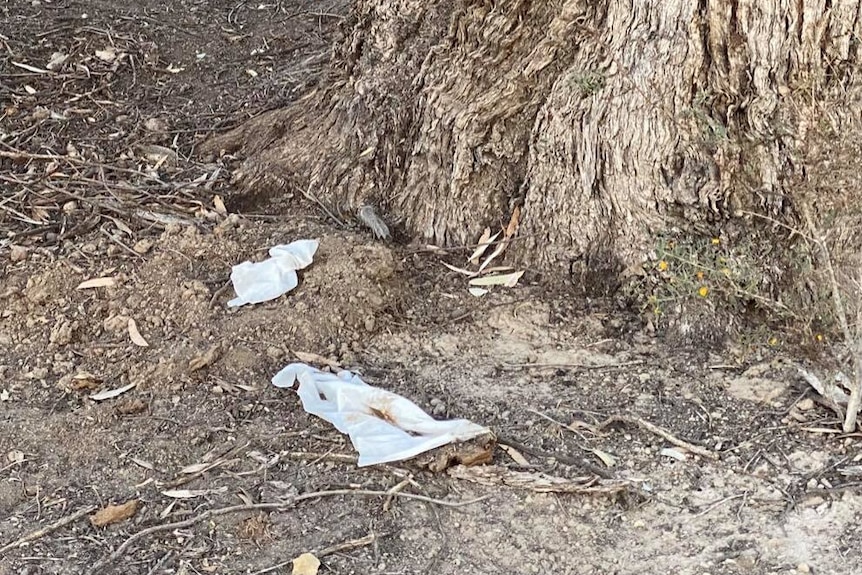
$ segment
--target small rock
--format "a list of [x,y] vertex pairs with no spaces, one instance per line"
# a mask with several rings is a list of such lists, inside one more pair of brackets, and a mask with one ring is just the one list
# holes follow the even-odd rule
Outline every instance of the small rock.
[[28,255],[28,249],[22,246],[12,245],[10,252],[10,258],[12,262],[20,262],[26,260]]
[[49,337],[50,342],[61,346],[69,344],[73,338],[75,329],[78,327],[76,323],[71,322],[65,319],[61,319],[56,322],[51,331]]
[[71,200],[67,202],[62,206],[63,213],[71,213],[77,210],[78,206],[77,202],[73,200]]
[[266,351],[267,356],[274,360],[280,360],[284,357],[284,353],[282,349],[278,347],[274,346],[269,346]]
[[129,317],[124,315],[116,315],[105,319],[102,324],[104,330],[111,333],[118,333],[125,332],[128,328],[128,323]]
[[808,419],[806,415],[796,410],[794,410],[789,413],[789,418],[797,422],[803,423],[807,421]]
[[796,403],[796,408],[801,411],[807,411],[812,409],[815,405],[813,399],[809,398],[805,398]]
[[800,506],[804,507],[815,508],[824,503],[826,501],[823,497],[816,495],[810,496],[806,498],[801,502]]
[[49,374],[49,370],[44,367],[38,367],[40,368],[35,368],[29,372],[24,374],[26,378],[30,379],[41,380],[46,378]]
[[168,126],[167,122],[162,119],[153,117],[148,119],[144,122],[144,126],[147,131],[157,133],[163,133],[168,130]]
[[135,243],[132,249],[138,254],[143,255],[149,252],[152,248],[154,244],[152,240],[148,239],[142,239]]
[[806,563],[801,563],[797,566],[796,570],[801,573],[809,573],[812,571],[811,570],[810,566]]

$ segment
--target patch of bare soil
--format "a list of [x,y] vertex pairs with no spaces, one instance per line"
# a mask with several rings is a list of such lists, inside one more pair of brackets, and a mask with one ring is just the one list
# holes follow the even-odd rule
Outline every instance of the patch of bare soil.
[[[858,435],[841,436],[835,416],[811,400],[804,384],[785,362],[749,344],[705,351],[669,348],[612,306],[584,309],[527,274],[518,286],[475,298],[467,293],[464,277],[444,269],[441,260],[462,266],[467,254],[379,243],[359,228],[341,229],[299,199],[286,199],[287,216],[228,215],[214,197],[228,189],[231,157],[209,164],[194,161],[194,146],[210,133],[293,98],[317,78],[346,6],[335,2],[42,2],[7,2],[0,9],[0,115],[0,573],[247,573],[290,573],[292,558],[313,551],[331,573],[851,574],[862,564],[862,470]],[[402,394],[438,417],[465,417],[492,428],[500,439],[492,466],[433,473],[412,462],[358,469],[351,445],[329,425],[303,411],[294,393],[270,386],[269,379],[298,353],[314,353],[361,372],[366,381]],[[262,257],[272,244],[319,237],[321,249],[294,292],[273,302],[228,311],[230,265]],[[92,393],[129,386],[117,397],[94,402]],[[425,500],[368,494],[393,489]],[[627,488],[611,493],[598,488],[622,483]],[[79,288],[82,282],[100,278],[99,287]]]

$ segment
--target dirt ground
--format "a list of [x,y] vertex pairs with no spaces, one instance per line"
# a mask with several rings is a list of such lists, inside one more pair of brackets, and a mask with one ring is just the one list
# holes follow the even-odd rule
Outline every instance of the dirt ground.
[[[290,573],[292,559],[308,551],[321,557],[321,573],[401,573],[710,574],[858,573],[862,564],[862,457],[859,434],[840,435],[836,416],[816,403],[791,365],[791,351],[771,348],[757,334],[715,349],[670,347],[614,303],[578,302],[528,270],[519,285],[476,298],[467,293],[465,279],[441,264],[464,265],[467,253],[376,241],[358,225],[337,226],[300,196],[250,208],[231,201],[230,174],[238,159],[228,156],[207,164],[194,150],[208,136],[272,107],[285,105],[320,79],[347,2],[311,2],[36,0],[4,2],[0,8],[0,452],[0,574],[83,573]],[[350,442],[326,423],[304,412],[294,392],[269,385],[272,375],[308,352],[361,373],[367,382],[400,393],[440,418],[463,417],[490,427],[511,450],[496,449],[492,476],[480,481],[467,470],[434,473],[412,462],[358,469]],[[320,250],[295,291],[270,303],[228,310],[230,266],[247,259],[261,259],[269,246],[303,238],[319,238]],[[127,503],[130,516],[100,527],[95,511]],[[396,489],[428,500],[363,495],[359,491]],[[92,393],[135,385],[117,397],[94,402]],[[111,278],[91,288],[79,285],[94,278]],[[610,484],[626,488],[609,495],[599,489]],[[301,497],[333,489],[350,493]],[[602,427],[614,415],[630,418]]]

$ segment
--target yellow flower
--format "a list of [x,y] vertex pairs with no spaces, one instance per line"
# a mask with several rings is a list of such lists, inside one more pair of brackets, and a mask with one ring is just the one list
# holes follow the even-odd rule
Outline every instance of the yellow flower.
[[731,274],[730,270],[727,268],[722,268],[721,272],[726,276],[730,276]]
[[720,238],[716,237],[713,237],[711,240],[711,244],[714,245],[719,245],[720,243]]
[[662,260],[660,261],[659,261],[657,266],[660,272],[661,270],[662,272],[667,270],[669,266],[667,261],[663,260]]
[[778,343],[778,339],[774,336],[773,336],[769,338],[768,343],[771,346],[776,346]]
[[709,293],[709,288],[706,286],[701,286],[698,291],[698,295],[705,298]]
[[816,334],[816,336],[815,337],[818,342],[822,342],[824,340],[824,336],[821,334]]

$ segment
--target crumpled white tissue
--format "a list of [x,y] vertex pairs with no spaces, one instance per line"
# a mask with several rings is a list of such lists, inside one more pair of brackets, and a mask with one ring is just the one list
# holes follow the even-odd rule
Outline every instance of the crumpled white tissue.
[[278,245],[269,249],[270,258],[256,263],[247,261],[232,267],[231,279],[237,297],[228,302],[228,307],[236,307],[251,303],[260,303],[274,299],[294,289],[298,284],[296,270],[304,268],[311,264],[319,244],[318,240],[298,240],[286,245]]
[[287,366],[272,378],[272,382],[276,387],[289,388],[299,381],[298,394],[305,411],[331,423],[341,432],[347,434],[359,454],[358,463],[359,467],[409,459],[429,450],[454,442],[467,440],[490,432],[489,429],[463,419],[443,421],[435,420],[414,403],[399,395],[368,385],[356,375],[348,371],[342,371],[336,374],[321,371],[305,364],[295,363]]

